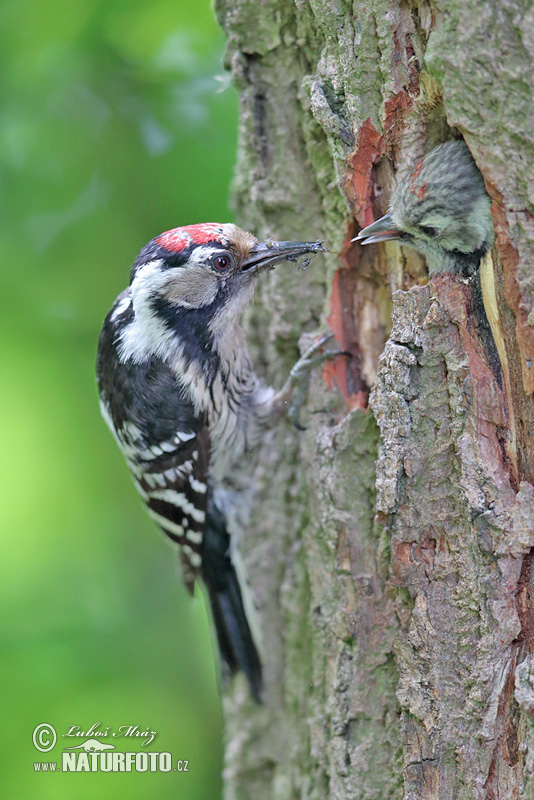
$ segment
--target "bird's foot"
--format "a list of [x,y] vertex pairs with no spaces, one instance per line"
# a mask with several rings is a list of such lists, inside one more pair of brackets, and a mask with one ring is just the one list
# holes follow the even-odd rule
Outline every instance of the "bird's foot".
[[304,354],[300,357],[291,370],[282,392],[288,395],[294,395],[287,412],[287,416],[298,430],[305,430],[299,420],[300,409],[306,398],[308,392],[311,372],[315,367],[332,360],[339,356],[351,358],[351,354],[342,350],[323,350],[325,344],[333,338],[333,334],[329,333],[323,336],[306,350]]

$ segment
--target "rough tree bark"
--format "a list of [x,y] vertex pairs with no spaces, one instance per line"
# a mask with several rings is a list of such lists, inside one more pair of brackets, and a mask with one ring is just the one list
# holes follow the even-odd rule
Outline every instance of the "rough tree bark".
[[[256,456],[254,512],[241,543],[263,632],[267,690],[265,706],[255,707],[239,681],[225,698],[226,732],[225,797],[286,800],[336,798],[534,798],[534,613],[532,592],[534,532],[534,310],[534,102],[534,7],[518,0],[452,0],[448,2],[377,0],[217,0],[217,13],[228,38],[227,58],[241,97],[240,135],[235,194],[239,222],[263,237],[326,239],[334,254],[315,259],[305,274],[284,266],[265,278],[247,324],[266,376],[279,385],[301,347],[328,324],[353,357],[348,367],[343,359],[313,378],[303,434],[282,425]],[[471,287],[446,274],[428,283],[423,260],[393,243],[365,248],[349,243],[355,231],[385,212],[394,181],[428,148],[454,135],[466,138],[492,196],[496,238],[493,260],[501,370],[493,369],[471,310]]]

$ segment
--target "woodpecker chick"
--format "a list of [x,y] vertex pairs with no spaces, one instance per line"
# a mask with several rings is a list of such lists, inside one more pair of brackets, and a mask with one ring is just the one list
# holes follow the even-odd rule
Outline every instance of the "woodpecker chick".
[[397,240],[418,250],[425,256],[430,274],[449,272],[468,277],[477,271],[481,259],[491,247],[493,240],[493,226],[490,211],[491,201],[486,191],[483,178],[464,141],[452,141],[438,146],[428,153],[400,183],[393,193],[389,213],[364,229],[352,240],[367,244],[388,240]]
[[239,321],[245,306],[252,299],[257,277],[281,262],[322,251],[321,242],[258,242],[255,237],[232,224],[205,223],[170,230],[153,239],[141,251],[132,267],[129,287],[119,296],[105,320],[98,347],[97,376],[102,412],[128,464],[137,489],[154,521],[179,549],[186,585],[191,593],[199,577],[207,588],[222,657],[232,672],[244,671],[254,697],[259,700],[262,685],[260,660],[245,613],[240,586],[229,552],[230,539],[223,510],[217,502],[220,482],[235,462],[256,445],[265,430],[284,414],[300,374],[316,361],[314,347],[297,363],[283,389],[278,393],[262,384],[253,369]]

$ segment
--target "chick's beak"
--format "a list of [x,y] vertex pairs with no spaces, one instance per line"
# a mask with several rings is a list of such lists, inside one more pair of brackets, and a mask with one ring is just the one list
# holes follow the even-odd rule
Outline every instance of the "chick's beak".
[[311,242],[269,242],[259,243],[253,246],[247,258],[242,262],[241,271],[243,272],[256,273],[261,272],[276,265],[277,264],[287,260],[296,262],[299,258],[308,254],[313,255],[319,252],[326,252],[321,241]]
[[393,220],[392,215],[388,213],[384,216],[365,228],[361,230],[355,238],[351,240],[352,242],[359,241],[364,245],[386,240],[402,239],[404,236],[403,232],[396,226]]

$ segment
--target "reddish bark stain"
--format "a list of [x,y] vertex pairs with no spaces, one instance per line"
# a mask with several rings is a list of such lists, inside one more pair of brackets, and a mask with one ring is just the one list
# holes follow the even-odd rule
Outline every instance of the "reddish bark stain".
[[387,100],[385,104],[384,123],[385,135],[381,134],[373,125],[369,117],[364,121],[359,131],[358,138],[354,154],[350,162],[350,183],[354,196],[349,198],[353,203],[355,215],[362,227],[372,223],[374,219],[371,203],[373,188],[373,168],[386,152],[396,128],[400,129],[403,117],[407,110],[411,107],[413,100],[405,91],[401,91]]
[[[357,269],[348,262],[347,255],[350,249],[355,247],[350,240],[355,233],[351,232],[347,236],[341,258],[343,265],[335,274],[331,291],[329,324],[342,348],[352,354],[352,360],[337,359],[323,367],[323,378],[329,386],[337,385],[350,408],[366,408],[369,389],[361,374],[362,357],[359,342],[359,320],[355,319],[354,296],[358,289]],[[413,103],[412,98],[403,90],[386,100],[384,112],[384,134],[379,133],[368,117],[361,126],[355,150],[350,160],[345,190],[357,221],[363,227],[374,222],[372,202],[374,184],[373,177],[373,168],[386,152],[394,133],[400,130],[403,116]]]
[[518,763],[520,756],[518,749],[518,736],[517,727],[519,722],[516,705],[514,699],[514,676],[516,664],[516,657],[514,656],[510,665],[506,681],[499,699],[496,726],[497,735],[492,761],[488,771],[488,776],[484,787],[488,800],[499,800],[502,796],[502,763],[507,763],[509,767],[513,767]]
[[373,167],[383,154],[383,137],[374,127],[369,118],[364,121],[360,129],[356,149],[351,161],[351,179],[355,204],[354,213],[363,228],[373,221],[373,213],[371,203],[373,185],[372,174]]
[[385,106],[384,129],[389,133],[402,122],[403,117],[413,104],[413,99],[406,91],[400,91],[385,102]]
[[504,207],[495,201],[492,205],[492,213],[496,234],[496,243],[499,256],[504,268],[504,283],[506,299],[516,318],[516,339],[521,355],[522,381],[525,394],[530,395],[534,393],[534,330],[527,320],[530,307],[529,301],[522,296],[520,285],[517,280],[517,274],[519,262],[519,255],[509,238],[509,228]]
[[[502,391],[498,388],[494,376],[483,351],[471,310],[471,293],[469,287],[452,275],[443,274],[433,278],[433,282],[440,305],[444,307],[446,313],[457,325],[461,344],[468,358],[468,368],[473,391],[473,401],[476,405],[476,419],[482,439],[489,447],[488,436],[493,445],[497,445],[495,432],[498,427],[507,425],[507,419],[505,415],[505,403]],[[496,403],[496,394],[500,395],[500,401]]]
[[[367,408],[368,388],[360,375],[360,353],[358,345],[358,338],[353,314],[352,301],[356,277],[354,273],[349,270],[347,266],[336,271],[334,277],[330,302],[331,311],[328,321],[330,328],[343,349],[352,354],[352,359],[339,358],[332,362],[326,364],[323,369],[323,378],[329,387],[337,386],[342,393],[350,409],[355,408]],[[342,258],[343,259],[350,245],[350,237],[346,243]]]
[[416,585],[429,580],[433,570],[436,559],[436,553],[440,554],[446,549],[442,539],[438,541],[431,538],[426,538],[420,542],[414,542],[398,541],[392,542],[392,571],[391,578],[393,585],[400,586]]

